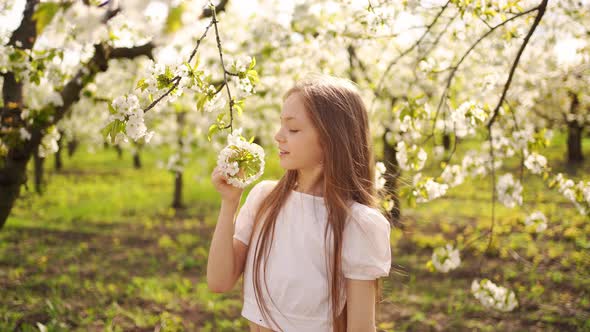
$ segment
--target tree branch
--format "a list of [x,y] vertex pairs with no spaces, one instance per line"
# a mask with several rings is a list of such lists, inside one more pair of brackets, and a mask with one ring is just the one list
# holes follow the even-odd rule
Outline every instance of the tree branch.
[[[201,19],[206,18],[212,17],[214,12],[212,10],[208,5],[203,11],[199,18]],[[226,6],[228,2],[228,0],[221,0],[215,7],[215,12],[219,12],[224,11]]]
[[402,58],[409,53],[421,43],[422,41],[428,34],[434,25],[435,25],[450,3],[448,0],[435,17],[431,23],[427,26],[425,31],[417,41],[410,47],[397,56],[386,68],[377,85],[376,92],[379,96],[381,93],[381,89],[385,79],[388,73],[395,64]]
[[536,29],[542,18],[545,12],[549,0],[543,0],[538,7],[538,12],[533,23],[520,48],[514,61],[512,66],[507,80],[504,86],[502,94],[495,108],[492,113],[492,116],[486,127],[490,128],[495,120],[499,110],[506,96],[506,94],[509,88],[515,71],[518,65],[520,58],[526,47],[531,37]]
[[152,52],[155,47],[155,45],[151,42],[140,46],[136,46],[127,48],[117,48],[113,49],[110,53],[110,59],[125,58],[134,58],[142,55],[146,55],[150,59],[154,60]]
[[444,101],[446,97],[452,81],[456,73],[460,66],[467,57],[476,46],[483,40],[500,27],[517,18],[538,10],[539,10],[540,6],[538,6],[513,16],[498,24],[494,26],[485,33],[472,44],[469,48],[463,55],[459,61],[453,66],[451,71],[447,79],[447,83],[439,101],[436,112],[433,121],[432,133],[433,131],[434,133],[436,120],[441,109]]

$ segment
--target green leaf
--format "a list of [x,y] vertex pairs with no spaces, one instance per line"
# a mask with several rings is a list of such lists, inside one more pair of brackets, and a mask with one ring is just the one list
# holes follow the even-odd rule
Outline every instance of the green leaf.
[[169,34],[173,33],[179,30],[182,26],[182,15],[184,11],[184,6],[181,4],[178,6],[170,9],[165,25],[165,31],[168,35]]
[[146,82],[145,79],[140,79],[142,80],[139,80],[136,86],[136,89],[141,89],[139,90],[143,91],[149,86]]
[[110,114],[116,114],[117,112],[114,108],[110,102],[108,105],[108,109]]
[[37,35],[40,35],[42,31],[51,21],[57,12],[60,8],[60,4],[53,2],[44,2],[38,4],[35,13],[33,14],[33,18],[36,22],[36,27]]
[[247,72],[247,76],[250,81],[252,85],[255,85],[259,83],[259,78],[258,74],[256,70],[250,70]]
[[237,112],[239,116],[241,116],[243,112],[243,108],[238,104],[237,103],[233,105],[233,107]]
[[207,94],[200,94],[197,98],[197,110],[203,110],[205,104],[209,98],[208,98]]
[[214,124],[209,127],[207,138],[209,142],[211,141],[211,137],[216,133],[219,131],[219,126],[216,124]]
[[249,67],[249,69],[253,69],[256,64],[256,60],[255,57],[252,57],[252,59],[251,63]]
[[117,134],[125,131],[126,127],[126,123],[121,121],[117,119],[110,123],[101,130],[104,139],[106,139],[110,134],[111,142],[111,143],[115,144],[115,138]]

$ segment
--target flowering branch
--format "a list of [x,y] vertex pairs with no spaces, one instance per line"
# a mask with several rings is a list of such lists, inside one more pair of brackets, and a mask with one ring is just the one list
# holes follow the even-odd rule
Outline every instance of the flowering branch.
[[234,101],[232,98],[228,83],[227,82],[227,77],[228,71],[226,70],[223,58],[222,46],[221,44],[217,22],[218,24],[217,18],[216,11],[215,7],[211,5],[210,7],[212,11],[212,21],[214,25],[218,50],[219,52],[220,60],[224,74],[224,84],[226,88],[227,93],[229,102],[230,120],[228,125],[221,129],[225,129],[229,128],[230,132],[234,130],[232,128],[233,118],[233,111]]
[[[173,84],[165,93],[156,99],[143,110],[144,114],[156,106],[155,105],[177,88],[181,80],[181,77],[177,75],[172,80]],[[215,20],[215,18],[212,18],[211,21],[206,28],[204,32],[201,36],[197,41],[196,45],[191,54],[188,60],[189,65],[193,59],[202,41],[206,36],[210,28]]]

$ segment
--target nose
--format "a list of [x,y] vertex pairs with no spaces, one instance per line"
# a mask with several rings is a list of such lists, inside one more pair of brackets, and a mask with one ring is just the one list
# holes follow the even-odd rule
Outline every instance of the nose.
[[276,133],[274,137],[276,141],[280,143],[284,142],[284,138],[282,134],[281,128],[279,128],[279,129]]

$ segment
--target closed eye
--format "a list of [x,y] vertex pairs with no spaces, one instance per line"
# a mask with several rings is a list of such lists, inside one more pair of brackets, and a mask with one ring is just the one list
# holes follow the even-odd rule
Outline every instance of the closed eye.
[[289,130],[289,132],[294,133],[296,133],[300,131],[298,130]]

